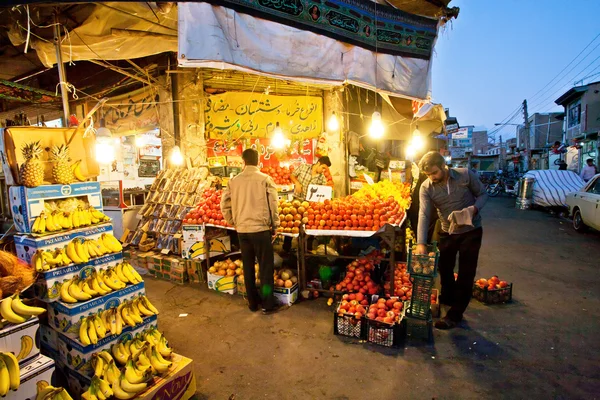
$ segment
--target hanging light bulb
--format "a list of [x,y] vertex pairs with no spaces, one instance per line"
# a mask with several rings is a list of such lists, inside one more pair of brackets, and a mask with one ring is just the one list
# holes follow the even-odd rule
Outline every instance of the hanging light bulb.
[[181,151],[179,146],[175,145],[171,151],[170,158],[171,163],[178,166],[183,164],[184,159]]
[[405,154],[406,158],[411,159],[413,159],[416,154],[416,150],[413,144],[409,144],[405,149]]
[[277,149],[281,149],[285,147],[286,140],[282,130],[279,124],[279,122],[277,122],[271,139],[271,144],[273,148]]
[[417,126],[413,133],[411,144],[414,148],[417,151],[421,150],[424,146],[425,144],[424,140]]
[[135,146],[139,148],[140,147],[144,147],[146,144],[146,140],[145,135],[136,135],[135,140]]
[[379,139],[383,136],[384,132],[384,129],[381,118],[381,114],[379,112],[375,111],[372,116],[371,126],[370,127],[369,132],[370,136],[374,139]]
[[328,122],[327,127],[328,131],[332,132],[336,132],[339,128],[339,122],[335,112],[332,112],[332,114],[329,119]]
[[105,127],[105,121],[102,117],[100,120],[100,127],[96,131],[95,156],[96,161],[101,164],[108,164],[112,163],[115,159],[115,148],[114,143],[111,132],[108,128]]

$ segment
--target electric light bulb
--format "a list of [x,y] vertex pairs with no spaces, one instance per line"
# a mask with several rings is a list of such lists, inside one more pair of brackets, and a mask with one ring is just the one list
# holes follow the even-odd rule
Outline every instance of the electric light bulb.
[[183,156],[179,147],[180,146],[174,146],[172,150],[171,149],[170,160],[174,165],[182,165],[184,160]]
[[370,136],[375,139],[378,139],[382,137],[384,133],[384,128],[381,119],[381,114],[377,111],[373,113],[372,118],[371,125],[369,131]]
[[[415,149],[415,150],[419,150],[423,148],[424,146],[424,142],[423,138],[419,135],[413,135],[412,139],[411,144]],[[414,131],[417,132],[419,131]]]
[[338,130],[339,128],[339,122],[335,112],[332,112],[332,114],[329,119],[328,121],[327,128],[330,132],[334,132]]
[[114,142],[109,139],[111,138],[97,137],[95,145],[95,157],[97,162],[101,164],[111,164],[115,159],[115,151]]
[[135,140],[135,146],[137,147],[141,147],[145,146],[146,142],[145,137],[144,135],[136,135]]
[[405,149],[405,154],[406,158],[412,159],[416,154],[416,150],[412,144],[409,144]]
[[281,149],[285,147],[285,143],[286,143],[285,137],[279,125],[279,122],[277,122],[271,139],[271,146],[276,149]]

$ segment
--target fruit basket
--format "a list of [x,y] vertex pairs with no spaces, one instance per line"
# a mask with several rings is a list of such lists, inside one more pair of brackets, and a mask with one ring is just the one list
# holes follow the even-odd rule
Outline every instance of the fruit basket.
[[438,267],[439,255],[439,251],[437,247],[437,242],[433,242],[433,244],[427,246],[427,254],[413,254],[417,247],[410,241],[407,251],[408,255],[408,260],[407,262],[410,275],[417,275],[436,276]]
[[405,319],[406,325],[406,335],[407,339],[424,340],[428,342],[433,342],[433,322],[431,316],[426,320],[422,319],[411,318],[409,317]]
[[405,323],[403,323],[405,313],[404,308],[404,304],[396,297],[392,297],[387,300],[374,295],[367,315],[367,342],[388,347],[396,347],[404,343],[404,339],[406,331]]
[[409,308],[407,311],[407,315],[414,318],[425,320],[429,319],[431,316],[431,297],[434,278],[431,276],[422,276],[416,275],[411,278],[413,284],[412,291],[412,295]]
[[511,282],[505,287],[499,287],[495,289],[489,289],[487,286],[482,288],[480,285],[475,284],[473,288],[473,297],[483,303],[488,304],[497,304],[509,302],[512,300],[512,290],[513,286]]
[[333,316],[334,334],[337,335],[357,338],[362,340],[366,340],[366,322],[365,317],[357,318],[352,314],[340,311],[341,302],[337,305]]

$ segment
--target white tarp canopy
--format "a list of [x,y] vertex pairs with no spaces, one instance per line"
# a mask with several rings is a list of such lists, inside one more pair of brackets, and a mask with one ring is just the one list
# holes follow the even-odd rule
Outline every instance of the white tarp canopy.
[[533,189],[533,203],[543,207],[566,207],[566,195],[573,192],[578,191],[585,186],[585,182],[575,173],[571,171],[561,170],[532,170],[525,174],[525,178],[535,178]]
[[431,61],[427,60],[377,53],[321,35],[234,11],[230,9],[205,3],[179,3],[179,65],[185,67],[199,67],[225,69],[233,69],[285,79],[314,83],[340,85],[347,83],[390,95],[420,100],[429,100],[431,93]]

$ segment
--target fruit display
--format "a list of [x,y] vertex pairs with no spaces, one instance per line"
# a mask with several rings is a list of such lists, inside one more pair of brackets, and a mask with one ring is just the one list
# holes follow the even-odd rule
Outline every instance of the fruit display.
[[509,283],[505,281],[501,281],[498,277],[499,276],[494,275],[492,278],[488,279],[482,278],[476,281],[476,283],[479,287],[483,289],[487,288],[487,290],[491,290],[507,288],[509,285]]
[[310,203],[306,201],[302,202],[298,200],[294,200],[290,202],[281,199],[278,206],[278,213],[280,220],[280,227],[278,228],[278,232],[297,234],[299,233],[300,225],[304,223],[305,224],[309,222],[307,209],[309,209]]
[[22,152],[25,161],[21,166],[19,172],[19,180],[24,186],[32,188],[39,186],[43,183],[44,175],[44,168],[40,159],[43,151],[39,141],[23,145]]
[[3,397],[8,394],[9,390],[16,391],[20,385],[20,371],[19,362],[13,354],[9,352],[0,352],[0,396]]
[[326,185],[331,186],[333,186],[333,181],[331,173],[329,167],[325,166],[323,173],[326,179]]
[[307,209],[307,216],[306,229],[333,230],[376,231],[386,224],[398,224],[402,222],[405,214],[405,209],[401,207],[391,196],[384,200],[379,198],[361,197],[356,197],[354,195],[330,200],[326,200],[322,203],[311,203]]
[[31,261],[31,265],[36,271],[41,272],[48,271],[52,269],[65,266],[73,263],[77,264],[86,263],[95,258],[108,254],[120,252],[123,248],[120,242],[111,233],[103,233],[98,239],[90,239],[76,238],[69,242],[66,246],[53,250],[37,250],[32,257]]
[[376,302],[370,305],[368,310],[367,317],[368,319],[377,321],[389,324],[393,324],[399,321],[402,314],[403,304],[397,297],[393,297],[388,299],[379,298]]
[[50,233],[79,228],[107,222],[111,220],[109,217],[92,207],[84,209],[80,207],[72,212],[58,211],[53,211],[47,213],[43,211],[34,221],[31,232],[39,234]]
[[337,311],[338,315],[349,315],[359,319],[365,316],[368,305],[368,301],[365,295],[359,292],[359,293],[344,294],[342,297],[342,301],[339,304]]
[[508,302],[512,300],[512,284],[500,279],[495,275],[489,279],[482,278],[475,281],[473,292],[473,297],[484,303],[490,304],[494,304]]
[[207,223],[221,226],[229,226],[224,220],[220,207],[222,191],[211,187],[206,189],[202,193],[201,198],[196,207],[189,211],[185,216],[182,223],[195,224]]
[[50,152],[49,161],[53,163],[52,172],[53,182],[59,184],[69,184],[75,181],[75,175],[69,164],[69,150],[68,146],[63,144],[59,146],[53,146]]
[[[407,301],[411,299],[412,295],[412,282],[410,278],[410,275],[407,270],[407,264],[402,262],[396,264],[396,268],[394,270],[394,293],[393,295],[398,297],[402,301]],[[385,283],[384,288],[386,296],[390,296],[390,283]]]
[[243,265],[241,260],[237,260],[233,261],[230,259],[223,261],[216,261],[208,270],[208,272],[214,275],[225,276],[243,276]]
[[293,270],[289,269],[282,269],[274,272],[274,285],[277,287],[290,288],[299,281]]
[[129,263],[125,262],[104,270],[93,271],[87,278],[81,278],[77,275],[62,283],[60,290],[60,298],[63,302],[70,303],[74,303],[86,301],[99,296],[103,296],[114,291],[125,288],[128,283],[134,285],[144,281],[139,274]]
[[371,274],[375,268],[375,264],[379,262],[379,254],[375,252],[368,257],[364,257],[354,261],[347,265],[345,278],[335,286],[336,291],[347,292],[357,292],[363,295],[371,295],[376,294],[379,290],[379,285],[372,279]]
[[0,251],[0,298],[11,296],[18,291],[23,290],[31,285],[35,280],[36,272],[32,267],[9,252]]
[[361,199],[367,199],[375,200],[373,199],[386,200],[392,198],[398,205],[401,209],[405,210],[409,208],[411,203],[411,188],[409,183],[393,183],[387,180],[382,180],[372,185],[363,185],[363,187],[351,196]]
[[439,253],[436,246],[429,245],[427,246],[428,250],[428,254],[416,254],[416,245],[409,248],[408,263],[410,273],[414,274],[425,275],[434,275],[437,270],[437,262],[439,257]]
[[2,300],[0,307],[0,314],[4,320],[14,324],[20,324],[26,321],[33,316],[37,316],[47,311],[45,308],[29,306],[23,303],[19,296],[18,290],[16,293],[9,297]]
[[118,307],[114,307],[83,318],[80,323],[78,331],[79,341],[86,346],[95,344],[108,335],[120,335],[124,326],[127,325],[133,327],[143,323],[143,318],[158,314],[158,310],[151,304],[147,297],[142,295],[132,300],[122,302]]
[[50,385],[45,381],[41,380],[36,383],[37,387],[37,392],[35,400],[74,400],[67,391],[67,390],[61,387],[55,387]]
[[294,170],[294,166],[286,167],[277,167],[266,167],[261,169],[261,173],[262,172],[266,174],[273,178],[275,184],[282,185],[291,185],[292,182],[290,177]]

